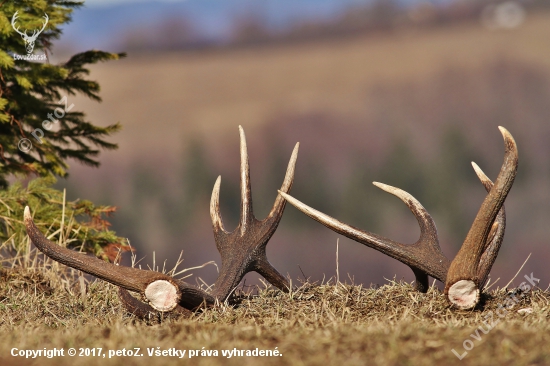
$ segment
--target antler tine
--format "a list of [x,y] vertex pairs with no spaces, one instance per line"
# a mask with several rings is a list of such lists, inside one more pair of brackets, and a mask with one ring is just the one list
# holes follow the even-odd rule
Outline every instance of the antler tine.
[[246,137],[242,126],[239,126],[240,140],[240,155],[241,159],[240,166],[240,179],[241,199],[240,230],[241,236],[244,234],[249,224],[254,218],[253,216],[252,199],[250,177],[250,171],[248,155],[246,141]]
[[504,128],[499,126],[505,145],[505,152],[504,161],[495,183],[484,200],[461,248],[449,268],[445,289],[445,293],[452,304],[462,309],[471,309],[478,303],[482,279],[479,275],[479,269],[480,261],[492,228],[498,214],[512,186],[517,171],[518,159],[517,146],[511,134]]
[[[484,255],[486,254],[486,250],[489,246],[493,244],[494,240],[498,238],[500,232],[500,236],[504,236],[505,220],[505,209],[503,204],[493,224],[489,233],[488,238],[483,249],[484,251]],[[478,165],[474,162],[471,162],[472,166],[476,174],[482,183],[488,194],[493,186],[493,182],[488,178]],[[499,239],[502,240],[502,237]]]
[[427,279],[422,273],[429,275],[445,283],[449,260],[440,252],[435,225],[429,215],[418,201],[408,193],[397,188],[374,182],[378,187],[391,193],[402,199],[409,207],[421,225],[421,237],[415,244],[406,245],[354,227],[341,222],[304,204],[291,196],[280,191],[279,192],[286,200],[302,212],[330,229],[347,237],[379,251],[411,267],[418,282],[416,286],[420,290],[427,290]]
[[418,200],[406,191],[389,185],[377,182],[373,182],[373,185],[397,197],[407,205],[417,220],[420,228],[420,237],[417,242],[423,245],[429,245],[439,251],[440,247],[438,238],[436,225],[431,216]]
[[[483,254],[482,254],[478,268],[478,276],[480,279],[480,288],[483,288],[486,282],[491,269],[498,254],[504,236],[506,220],[505,208],[503,204],[493,224],[487,240],[485,246]],[[478,177],[484,186],[487,192],[489,193],[494,183],[490,180],[476,163],[472,162],[472,165]]]
[[[28,207],[25,207],[24,217],[27,233],[34,244],[40,251],[53,260],[97,277],[125,289],[141,293],[153,308],[158,311],[165,312],[175,309],[180,303],[185,307],[195,308],[204,302],[213,303],[214,299],[209,295],[198,289],[181,281],[172,278],[159,272],[142,270],[135,268],[115,265],[101,260],[95,257],[85,255],[57,245],[48,240],[35,225]],[[187,297],[182,300],[182,293]]]
[[213,226],[214,232],[222,231],[227,234],[228,233],[225,229],[223,223],[220,212],[219,201],[220,190],[221,180],[221,176],[218,176],[213,189],[211,198],[210,207],[210,214]]
[[[264,246],[254,265],[254,270],[265,278],[270,283],[281,290],[287,292],[290,286],[288,280],[275,269],[267,259]],[[266,243],[273,234],[277,228],[282,217],[286,204],[286,200],[280,195],[278,195],[269,214],[261,223],[265,229],[265,232],[262,237],[267,238]],[[289,162],[283,183],[280,190],[286,193],[290,191],[293,183],[295,170],[299,148],[299,143],[296,143],[290,158]]]
[[493,183],[490,179],[475,162],[471,162],[471,164],[476,174],[488,193],[489,193],[492,187],[493,187]]
[[406,204],[417,220],[420,230],[420,236],[415,245],[419,248],[419,252],[427,257],[428,253],[437,254],[445,258],[440,260],[439,264],[435,266],[432,265],[432,261],[426,259],[425,264],[434,267],[428,272],[421,270],[414,266],[410,266],[416,278],[415,285],[415,289],[421,292],[427,292],[428,288],[428,273],[438,273],[434,277],[445,283],[446,274],[450,261],[442,254],[439,242],[436,225],[431,216],[418,200],[406,191],[389,185],[373,181],[373,185],[397,197]]
[[[288,193],[293,185],[295,170],[299,148],[299,143],[296,143],[290,158],[284,180],[280,190],[285,193]],[[280,195],[278,195],[270,212],[267,217],[264,221],[271,220],[275,220],[280,221],[283,212],[286,204],[286,200]]]

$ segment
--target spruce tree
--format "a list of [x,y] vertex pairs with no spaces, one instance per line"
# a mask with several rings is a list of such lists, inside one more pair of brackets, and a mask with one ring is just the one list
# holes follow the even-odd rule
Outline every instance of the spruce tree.
[[[56,65],[49,63],[53,42],[60,37],[62,25],[70,21],[73,9],[83,6],[82,2],[58,0],[34,0],[0,1],[0,183],[1,191],[0,217],[3,221],[4,229],[0,234],[4,249],[11,239],[11,247],[20,251],[23,242],[24,228],[20,225],[23,205],[34,204],[36,222],[49,231],[53,238],[94,253],[106,255],[104,249],[110,245],[127,248],[125,241],[107,230],[108,224],[101,215],[114,212],[114,207],[95,206],[90,201],[65,202],[62,192],[51,189],[55,176],[67,177],[68,159],[91,166],[99,166],[97,157],[101,149],[116,149],[117,145],[105,139],[120,129],[119,123],[104,127],[96,126],[86,120],[84,114],[73,107],[70,98],[79,93],[100,102],[98,83],[87,79],[89,72],[86,66],[102,61],[118,59],[126,55],[92,50],[74,55],[66,62]],[[9,187],[8,177],[26,178],[31,177],[43,177],[24,188],[19,184]],[[67,228],[67,220],[71,220],[75,235],[70,239],[63,237],[63,228]]]

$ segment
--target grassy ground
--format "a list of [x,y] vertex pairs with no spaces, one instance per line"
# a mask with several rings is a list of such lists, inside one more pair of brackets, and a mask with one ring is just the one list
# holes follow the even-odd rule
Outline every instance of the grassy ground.
[[[496,290],[484,297],[482,306],[474,311],[458,311],[450,309],[440,291],[433,287],[426,295],[415,292],[409,284],[391,283],[376,289],[339,283],[335,285],[333,280],[323,284],[301,284],[289,295],[270,289],[258,289],[253,295],[243,296],[241,304],[235,307],[220,306],[199,312],[190,319],[143,321],[125,313],[117,297],[116,288],[102,281],[84,282],[56,264],[21,263],[5,262],[0,274],[0,364],[5,365],[28,364],[39,365],[138,365],[145,364],[166,365],[186,364],[209,365],[225,364],[360,365],[447,365],[452,364],[475,365],[535,365],[550,364],[550,325],[550,293],[537,289],[514,293],[518,303],[510,303],[510,292]],[[20,350],[64,349],[64,357],[28,359],[10,356],[13,348]],[[282,355],[269,357],[223,356],[222,350],[256,350],[278,351]],[[149,356],[147,348],[187,350],[183,361],[171,356]],[[116,356],[109,359],[109,350],[133,350],[139,346],[141,357]],[[90,350],[101,348],[106,357],[78,356],[81,348]],[[200,356],[202,350],[218,350],[218,356]],[[77,356],[71,357],[66,354],[71,346],[77,350]],[[517,313],[521,309],[532,309],[532,313]],[[189,358],[190,350],[196,350],[196,357]],[[464,357],[460,361],[452,349]],[[471,350],[464,356],[464,345]],[[511,306],[500,310],[499,305]]]

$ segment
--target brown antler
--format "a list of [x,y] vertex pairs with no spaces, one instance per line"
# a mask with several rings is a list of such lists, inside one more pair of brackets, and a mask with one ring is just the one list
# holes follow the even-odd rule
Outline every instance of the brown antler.
[[410,194],[398,188],[375,182],[373,184],[379,188],[398,197],[407,205],[418,221],[421,230],[420,237],[414,244],[406,245],[354,227],[341,222],[306,205],[289,195],[281,193],[283,197],[300,211],[334,231],[379,251],[409,266],[414,272],[416,279],[415,285],[417,290],[426,292],[429,287],[427,274],[445,283],[447,271],[451,262],[442,254],[439,244],[435,223],[423,206]]
[[505,128],[499,127],[505,142],[505,153],[504,162],[495,183],[484,200],[461,248],[450,266],[445,285],[445,292],[450,302],[460,308],[468,309],[474,307],[479,300],[480,289],[498,253],[493,247],[494,256],[488,258],[487,263],[483,263],[482,267],[487,273],[479,273],[481,259],[486,246],[487,240],[490,236],[491,231],[496,232],[501,224],[495,220],[513,184],[517,170],[518,160],[517,147],[513,138]]
[[[486,243],[488,243],[481,257],[478,268],[478,275],[480,279],[480,288],[483,288],[487,281],[490,270],[498,254],[504,235],[506,223],[505,207],[503,205],[496,218]],[[475,171],[488,193],[493,186],[493,183],[476,164],[472,162]]]
[[[28,235],[37,248],[53,260],[95,276],[118,286],[121,301],[128,311],[141,317],[157,312],[171,312],[187,314],[186,308],[193,310],[205,303],[210,306],[217,300],[224,301],[248,272],[256,271],[272,284],[284,291],[289,287],[288,281],[268,262],[265,250],[267,243],[277,228],[283,213],[286,202],[282,197],[278,196],[268,217],[262,221],[256,220],[253,215],[248,157],[244,130],[239,126],[241,146],[241,217],[238,227],[231,233],[225,231],[219,211],[219,194],[221,178],[219,176],[214,186],[210,207],[216,244],[222,259],[222,268],[214,287],[212,295],[186,283],[159,272],[115,265],[90,256],[61,247],[47,240],[34,223],[29,208],[25,209],[25,222]],[[285,193],[290,191],[293,180],[299,145],[295,145],[281,189]],[[147,303],[145,304],[132,297],[126,290],[139,292]]]
[[420,237],[416,243],[409,245],[402,244],[369,232],[361,230],[341,222],[310,207],[290,196],[281,192],[281,195],[299,210],[332,230],[381,252],[408,265],[414,272],[416,279],[416,289],[426,292],[428,284],[428,275],[437,279],[446,284],[446,293],[450,302],[460,308],[473,308],[479,300],[479,290],[485,283],[491,268],[495,260],[503,238],[505,226],[505,213],[503,204],[513,182],[517,169],[517,148],[513,138],[506,129],[499,127],[504,138],[506,149],[504,162],[494,187],[478,166],[474,164],[475,171],[489,193],[482,205],[462,248],[452,263],[442,253],[439,244],[436,227],[431,217],[421,204],[412,196],[403,190],[380,183],[374,182],[376,186],[398,197],[405,202],[418,221],[421,232]]
[[[217,178],[212,194],[210,209],[215,241],[222,258],[222,264],[220,273],[214,287],[213,295],[218,298],[225,299],[238,284],[246,273],[255,271],[264,277],[269,282],[285,292],[289,287],[288,281],[271,265],[267,259],[265,250],[267,243],[275,231],[282,217],[286,202],[281,196],[277,197],[272,209],[266,218],[261,221],[257,220],[253,214],[249,163],[245,135],[243,130],[239,125],[241,162],[240,171],[241,209],[240,220],[236,229],[230,233],[225,230],[219,209],[219,199],[221,176]],[[292,185],[299,146],[298,142],[293,151],[281,189],[285,193],[289,192]]]
[[35,246],[48,257],[58,262],[105,280],[124,289],[140,293],[153,309],[163,312],[173,310],[179,305],[188,308],[193,309],[199,306],[204,302],[211,304],[215,301],[213,297],[201,290],[184,282],[158,272],[138,269],[130,267],[120,266],[106,262],[95,257],[64,248],[48,240],[35,225],[28,207],[25,207],[24,219],[28,235]]

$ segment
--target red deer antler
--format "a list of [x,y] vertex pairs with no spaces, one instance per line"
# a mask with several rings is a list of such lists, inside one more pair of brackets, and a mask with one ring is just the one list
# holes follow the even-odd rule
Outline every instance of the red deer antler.
[[415,216],[419,224],[421,232],[419,240],[412,245],[405,245],[366,231],[361,230],[341,222],[306,205],[287,194],[280,192],[283,197],[302,212],[334,231],[379,251],[408,265],[414,272],[416,279],[416,288],[421,291],[427,291],[428,283],[428,275],[437,279],[445,284],[445,293],[452,304],[463,309],[473,308],[479,302],[479,292],[485,283],[491,268],[496,258],[503,238],[505,227],[505,213],[503,203],[513,183],[517,169],[518,157],[516,144],[510,133],[503,127],[499,127],[505,141],[505,153],[504,162],[494,186],[477,165],[473,164],[477,174],[488,192],[462,247],[451,263],[440,250],[436,227],[430,215],[414,197],[402,190],[385,184],[374,182],[376,186],[400,198],[409,208]]
[[[240,127],[240,143],[241,165],[240,169],[241,211],[239,224],[235,230],[230,233],[225,230],[219,210],[219,197],[221,177],[216,180],[212,194],[210,206],[210,213],[212,221],[216,246],[222,257],[222,267],[214,288],[214,297],[225,299],[239,282],[245,274],[251,271],[256,271],[272,284],[282,290],[287,291],[289,287],[289,283],[267,260],[265,249],[267,243],[275,231],[282,217],[286,202],[279,194],[270,212],[264,220],[260,221],[255,218],[253,214],[249,164],[244,130]],[[293,151],[281,189],[282,192],[289,192],[293,183],[295,167],[299,146],[297,142]]]
[[[240,137],[241,167],[241,217],[238,227],[231,233],[225,231],[219,211],[219,194],[221,178],[219,176],[214,186],[210,207],[216,244],[222,259],[222,268],[214,287],[213,293],[209,294],[193,286],[162,273],[117,265],[58,246],[47,239],[34,224],[29,208],[26,207],[24,217],[28,235],[37,248],[50,258],[68,266],[82,271],[119,286],[119,292],[122,303],[131,313],[141,317],[157,312],[172,312],[187,314],[204,303],[211,305],[217,300],[224,301],[249,271],[256,271],[272,284],[285,292],[289,287],[288,281],[268,262],[265,250],[267,243],[275,231],[281,219],[286,203],[282,197],[278,196],[271,211],[266,219],[259,221],[253,216],[250,177],[245,135],[243,129],[239,125]],[[299,145],[296,144],[289,163],[281,191],[289,192],[292,186]],[[147,303],[142,303],[130,295],[127,290],[140,293]]]

